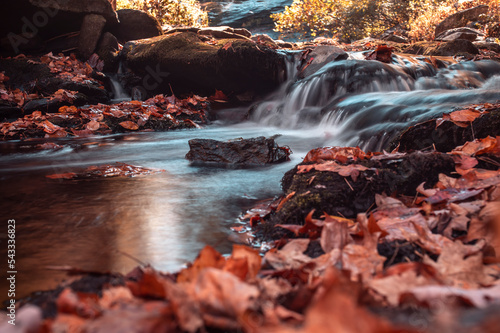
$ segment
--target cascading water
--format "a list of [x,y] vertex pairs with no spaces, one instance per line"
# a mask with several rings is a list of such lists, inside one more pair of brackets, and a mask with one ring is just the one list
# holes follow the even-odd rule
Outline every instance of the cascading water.
[[118,80],[117,75],[109,75],[112,90],[113,96],[112,103],[119,103],[123,101],[130,101],[132,98],[127,94]]
[[333,145],[360,145],[369,150],[380,150],[393,134],[408,126],[440,115],[463,105],[486,102],[495,102],[500,100],[500,64],[493,61],[486,61],[454,63],[452,59],[440,62],[441,68],[437,68],[422,57],[416,57],[393,55],[393,62],[388,64],[377,61],[366,61],[362,53],[352,53],[347,60],[329,62],[315,73],[301,80],[297,79],[297,75],[266,101],[257,104],[251,110],[251,120],[265,126],[274,126],[279,128],[302,130],[306,132],[322,133],[331,139],[327,142]]

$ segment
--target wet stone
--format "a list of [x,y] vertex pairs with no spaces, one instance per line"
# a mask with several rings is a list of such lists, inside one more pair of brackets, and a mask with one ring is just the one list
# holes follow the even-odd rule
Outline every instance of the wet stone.
[[189,141],[190,150],[185,157],[194,164],[206,164],[218,166],[260,166],[268,164],[289,161],[290,150],[285,147],[281,147],[277,145],[273,138],[267,138],[261,137],[246,139],[236,139],[228,141],[219,141],[211,139],[193,139]]

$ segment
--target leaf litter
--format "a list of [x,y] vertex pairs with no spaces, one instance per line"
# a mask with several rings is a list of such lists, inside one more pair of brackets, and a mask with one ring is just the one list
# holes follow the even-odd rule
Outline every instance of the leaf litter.
[[[487,138],[488,142],[466,149],[458,147],[451,152],[458,172],[452,177],[442,174],[432,189],[420,184],[412,201],[402,196],[377,195],[373,209],[350,219],[324,212],[320,218],[313,218],[313,211],[306,217],[302,225],[281,224],[274,227],[292,231],[292,237],[274,242],[273,247],[262,256],[256,248],[235,244],[231,255],[226,257],[207,245],[192,263],[176,274],[166,274],[147,266],[140,266],[124,277],[124,282],[118,285],[105,285],[89,295],[80,294],[65,284],[50,297],[38,302],[55,303],[58,310],[54,315],[46,314],[39,330],[87,332],[160,331],[185,332],[223,331],[264,332],[428,332],[440,330],[442,324],[458,332],[463,331],[464,319],[459,314],[475,308],[484,309],[500,304],[500,181],[499,170],[492,170],[492,177],[473,177],[471,172],[480,170],[472,159],[484,153],[497,157],[499,153],[493,140]],[[353,148],[331,147],[310,151],[303,172],[307,173],[309,168],[353,178],[353,174],[342,169],[343,163],[352,163],[359,173],[377,171],[358,168],[356,163],[363,159],[399,159],[402,153],[369,154]],[[262,202],[242,218],[248,222],[257,216],[262,224],[296,194],[292,193],[277,200]],[[80,174],[54,175],[55,179],[122,174],[131,167],[123,164],[109,168],[93,167]],[[410,320],[397,321],[390,317],[404,309],[426,314],[424,329]],[[392,247],[394,253],[390,256],[380,250],[382,245]],[[320,246],[319,255],[309,255],[313,246]],[[46,124],[49,131],[58,132],[58,128]],[[493,317],[493,327],[500,325],[498,318]],[[401,260],[394,260],[399,251],[403,252]]]

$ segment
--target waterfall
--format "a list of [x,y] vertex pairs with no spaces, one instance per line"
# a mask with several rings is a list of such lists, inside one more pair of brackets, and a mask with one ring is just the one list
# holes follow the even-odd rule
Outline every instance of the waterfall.
[[118,80],[118,74],[111,74],[113,75],[109,75],[111,86],[112,92],[113,94],[112,103],[119,103],[125,101],[130,101],[131,97],[127,94]]
[[499,101],[500,97],[499,82],[500,64],[489,60],[454,63],[450,61],[440,61],[438,68],[421,57],[394,55],[392,63],[388,64],[372,60],[364,60],[362,53],[353,53],[345,60],[329,62],[315,73],[303,79],[298,79],[293,69],[298,64],[288,65],[289,80],[273,95],[266,100],[252,106],[249,112],[250,120],[264,126],[270,126],[286,129],[300,129],[306,131],[320,131],[331,137],[334,144],[361,145],[368,149],[380,149],[393,134],[413,124],[435,117],[459,107],[469,104]]

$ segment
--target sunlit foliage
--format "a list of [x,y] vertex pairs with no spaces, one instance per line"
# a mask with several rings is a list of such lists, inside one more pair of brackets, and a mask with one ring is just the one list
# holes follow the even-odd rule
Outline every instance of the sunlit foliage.
[[161,24],[166,24],[174,26],[191,26],[198,27],[207,26],[208,22],[208,13],[201,8],[200,3],[196,0],[117,0],[117,9],[129,8],[142,10],[147,12],[154,16],[159,20]]
[[435,26],[446,17],[460,10],[483,4],[490,5],[490,11],[485,21],[498,22],[498,6],[499,0],[471,0],[467,1],[445,0],[315,0],[294,0],[291,6],[287,6],[284,12],[271,15],[275,22],[275,30],[281,32],[304,32],[309,33],[313,36],[318,35],[334,35],[340,38],[353,40],[369,36],[374,36],[388,29],[395,28],[401,28],[409,31],[409,36],[413,39],[433,39]]

